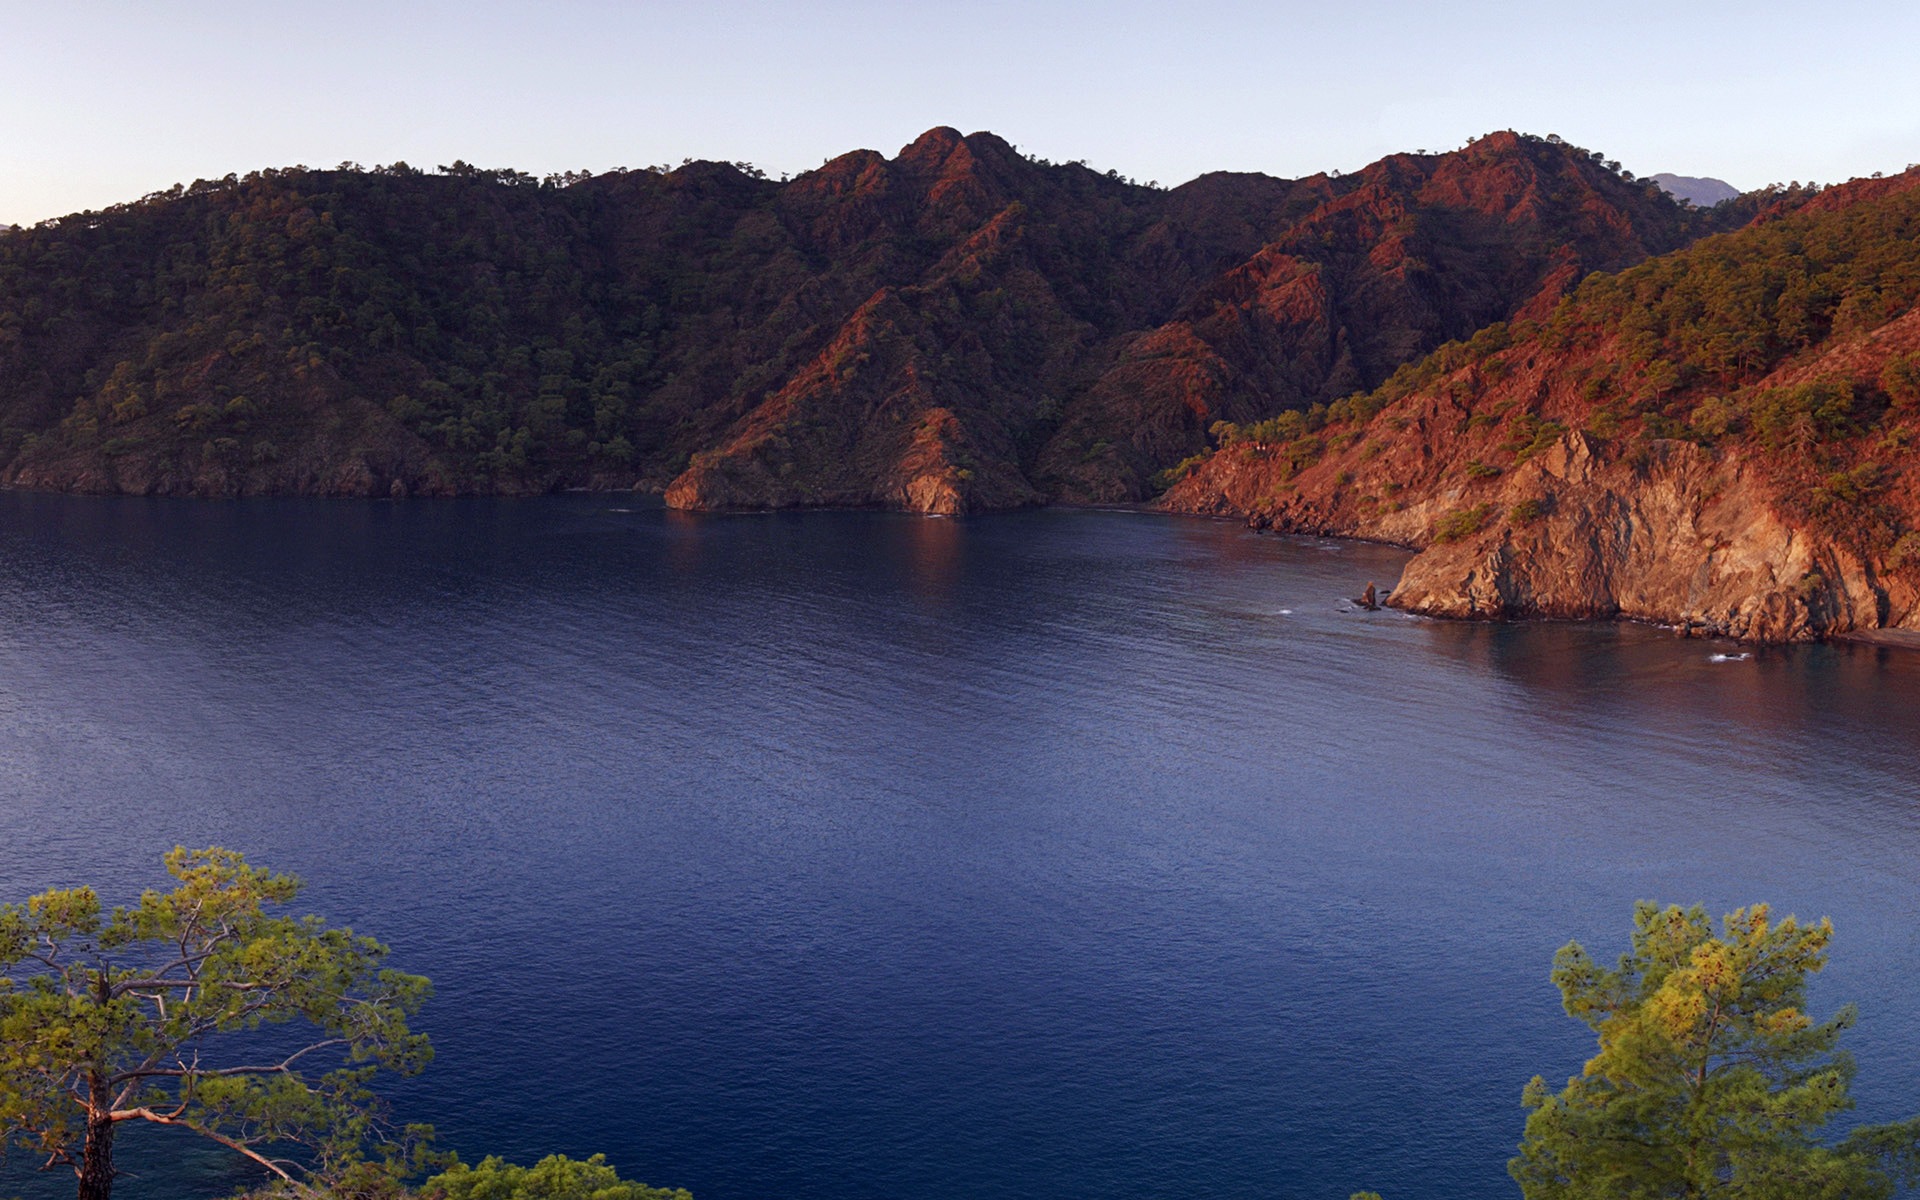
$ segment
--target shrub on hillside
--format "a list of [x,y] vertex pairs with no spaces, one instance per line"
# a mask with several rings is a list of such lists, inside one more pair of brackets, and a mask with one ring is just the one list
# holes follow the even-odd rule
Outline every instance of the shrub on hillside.
[[1494,511],[1495,506],[1489,503],[1483,503],[1448,515],[1436,525],[1433,537],[1435,543],[1444,544],[1470,537],[1484,528]]
[[1880,388],[1896,408],[1909,408],[1920,404],[1920,351],[1896,357],[1888,361],[1879,377]]

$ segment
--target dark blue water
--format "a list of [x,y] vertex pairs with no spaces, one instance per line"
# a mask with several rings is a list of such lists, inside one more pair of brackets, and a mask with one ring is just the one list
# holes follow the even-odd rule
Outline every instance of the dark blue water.
[[[1339,598],[1396,578],[1401,555],[1381,548],[1257,537],[1236,526],[1120,513],[1040,512],[961,521],[853,513],[697,518],[579,498],[510,503],[159,502],[0,495],[0,896],[88,881],[119,897],[160,881],[158,855],[173,844],[226,844],[307,879],[306,906],[391,942],[397,965],[431,975],[437,1063],[396,1100],[466,1156],[606,1152],[625,1174],[715,1200],[1043,1197],[1342,1197],[1362,1186],[1405,1198],[1505,1196],[1526,1079],[1573,1073],[1591,1046],[1545,979],[1553,950],[1573,936],[1616,954],[1636,898],[1775,906],[1837,922],[1835,962],[1815,991],[1820,1008],[1860,1001],[1861,1117],[1920,1110],[1915,880],[1920,873],[1920,655],[1821,647],[1715,662],[1731,649],[1626,626],[1471,627],[1347,611]],[[150,1150],[127,1196],[205,1195],[244,1177]],[[0,1192],[32,1187],[27,1161],[0,1169]]]

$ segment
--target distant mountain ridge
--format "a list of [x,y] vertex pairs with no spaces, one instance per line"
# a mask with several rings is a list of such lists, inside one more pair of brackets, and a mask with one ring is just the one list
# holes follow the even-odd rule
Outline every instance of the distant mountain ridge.
[[1168,191],[1022,156],[997,136],[938,128],[889,158],[858,150],[784,183],[726,163],[547,180],[471,167],[269,172],[215,181],[19,231],[0,242],[0,479],[19,487],[157,494],[442,494],[639,486],[686,508],[881,505],[938,513],[1149,496],[1157,473],[1206,448],[1212,423],[1256,421],[1376,386],[1404,362],[1496,320],[1543,313],[1591,270],[1618,270],[1748,216],[1691,211],[1590,153],[1554,140],[1498,132],[1447,155],[1394,155],[1353,174],[1290,180],[1216,173]]
[[1701,207],[1710,207],[1741,196],[1739,189],[1720,179],[1709,177],[1692,177],[1660,172],[1650,177],[1665,191],[1676,198]]

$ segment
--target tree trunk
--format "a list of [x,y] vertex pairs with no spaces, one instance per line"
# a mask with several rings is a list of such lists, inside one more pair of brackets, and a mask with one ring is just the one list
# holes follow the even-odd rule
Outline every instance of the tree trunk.
[[110,1200],[115,1171],[113,1164],[112,1145],[114,1127],[110,1119],[96,1120],[89,1118],[79,1175],[78,1200]]
[[110,1200],[115,1171],[113,1164],[112,1147],[114,1124],[111,1118],[107,1079],[96,1071],[89,1081],[93,1102],[88,1106],[86,1130],[79,1173],[78,1200]]

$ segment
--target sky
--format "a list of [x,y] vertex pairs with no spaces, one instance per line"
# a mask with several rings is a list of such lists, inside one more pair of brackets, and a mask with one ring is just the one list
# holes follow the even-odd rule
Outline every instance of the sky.
[[1743,189],[1778,181],[1835,181],[1920,162],[1920,4],[1909,0],[1711,3],[1447,3],[1443,0],[1327,0],[1323,3],[984,2],[692,0],[623,3],[387,2],[0,0],[0,223],[25,224],[232,172],[291,165],[466,162],[543,173],[710,159],[753,162],[777,177],[860,147],[891,154],[933,125],[995,131],[1027,153],[1172,185],[1218,169],[1292,176],[1356,168],[1395,150],[1450,149],[1497,128],[1554,134],[1617,159],[1633,172],[1718,176]]

